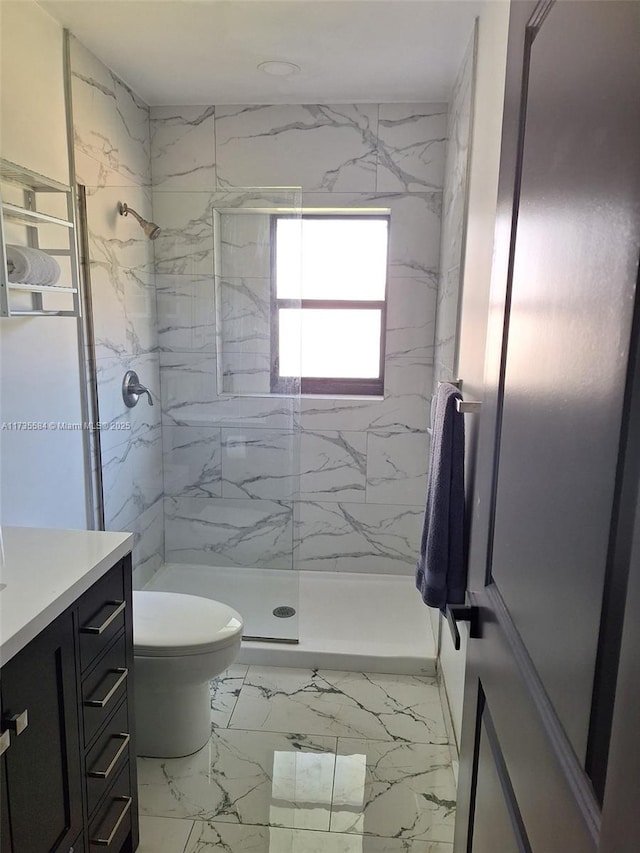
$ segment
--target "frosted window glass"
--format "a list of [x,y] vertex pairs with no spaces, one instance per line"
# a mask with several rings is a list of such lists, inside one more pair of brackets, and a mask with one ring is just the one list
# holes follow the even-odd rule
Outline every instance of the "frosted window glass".
[[281,376],[332,378],[377,378],[380,374],[380,355],[381,311],[377,309],[284,309],[279,310],[279,349],[280,363],[279,372]]
[[385,294],[388,233],[387,219],[342,217],[337,219],[317,218],[292,219],[282,218],[277,220],[276,241],[276,269],[277,297],[283,299],[384,300]]

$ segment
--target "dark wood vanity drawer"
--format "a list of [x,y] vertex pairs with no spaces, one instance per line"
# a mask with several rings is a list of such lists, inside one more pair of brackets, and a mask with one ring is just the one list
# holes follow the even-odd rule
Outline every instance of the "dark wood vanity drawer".
[[90,816],[102,797],[118,774],[123,765],[129,760],[129,750],[130,734],[126,700],[116,711],[95,743],[87,754],[86,763],[86,783],[88,810]]
[[89,590],[82,598],[79,610],[80,658],[83,673],[103,651],[125,624],[125,612],[126,608],[123,563],[120,562]]
[[89,853],[98,853],[98,851],[120,851],[124,842],[132,828],[132,809],[133,805],[129,771],[128,762],[122,769],[116,779],[112,788],[98,810],[89,827]]
[[92,739],[124,696],[127,690],[128,669],[127,668],[125,635],[123,634],[115,642],[95,667],[83,680],[82,687],[84,734],[84,741],[86,747]]

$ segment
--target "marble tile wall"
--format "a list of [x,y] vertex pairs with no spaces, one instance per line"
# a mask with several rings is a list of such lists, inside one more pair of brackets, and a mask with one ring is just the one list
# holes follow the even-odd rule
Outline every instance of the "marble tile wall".
[[[423,512],[428,460],[428,411],[433,379],[434,344],[447,121],[447,104],[334,105],[161,107],[151,109],[151,159],[154,218],[164,229],[156,245],[164,464],[166,554],[169,561],[220,565],[404,573],[413,572]],[[388,280],[389,292],[384,399],[340,399],[255,396],[227,396],[227,392],[248,394],[262,391],[262,362],[268,355],[268,219],[248,216],[222,217],[218,258],[214,252],[211,206],[251,206],[250,195],[240,187],[301,187],[304,207],[382,207],[391,210]],[[214,282],[218,290],[217,327]]]
[[[86,187],[88,236],[94,334],[93,351],[97,367],[99,418],[108,427],[100,432],[106,529],[134,532],[134,582],[141,586],[163,562],[164,533],[161,413],[154,253],[153,246],[132,218],[125,219],[116,212],[117,201],[125,201],[145,218],[152,219],[150,176],[150,133],[149,108],[129,88],[73,37],[71,41],[71,70],[76,180]],[[141,381],[151,389],[155,405],[150,408],[144,400],[133,409],[125,408],[121,394],[122,378],[127,369],[137,370]]]

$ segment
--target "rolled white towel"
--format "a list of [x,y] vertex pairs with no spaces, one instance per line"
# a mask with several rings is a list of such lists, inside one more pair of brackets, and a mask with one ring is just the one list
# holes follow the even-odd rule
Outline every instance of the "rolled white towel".
[[60,275],[60,267],[56,260],[45,252],[34,248],[7,244],[6,249],[9,281],[13,283],[23,283],[43,286],[56,284]]

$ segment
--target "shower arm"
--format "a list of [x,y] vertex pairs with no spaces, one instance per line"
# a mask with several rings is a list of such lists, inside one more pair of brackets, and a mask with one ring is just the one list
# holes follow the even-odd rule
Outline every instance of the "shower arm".
[[120,214],[124,216],[133,215],[134,217],[143,228],[147,224],[147,220],[143,219],[134,209],[129,207],[126,203],[119,203],[118,209]]

